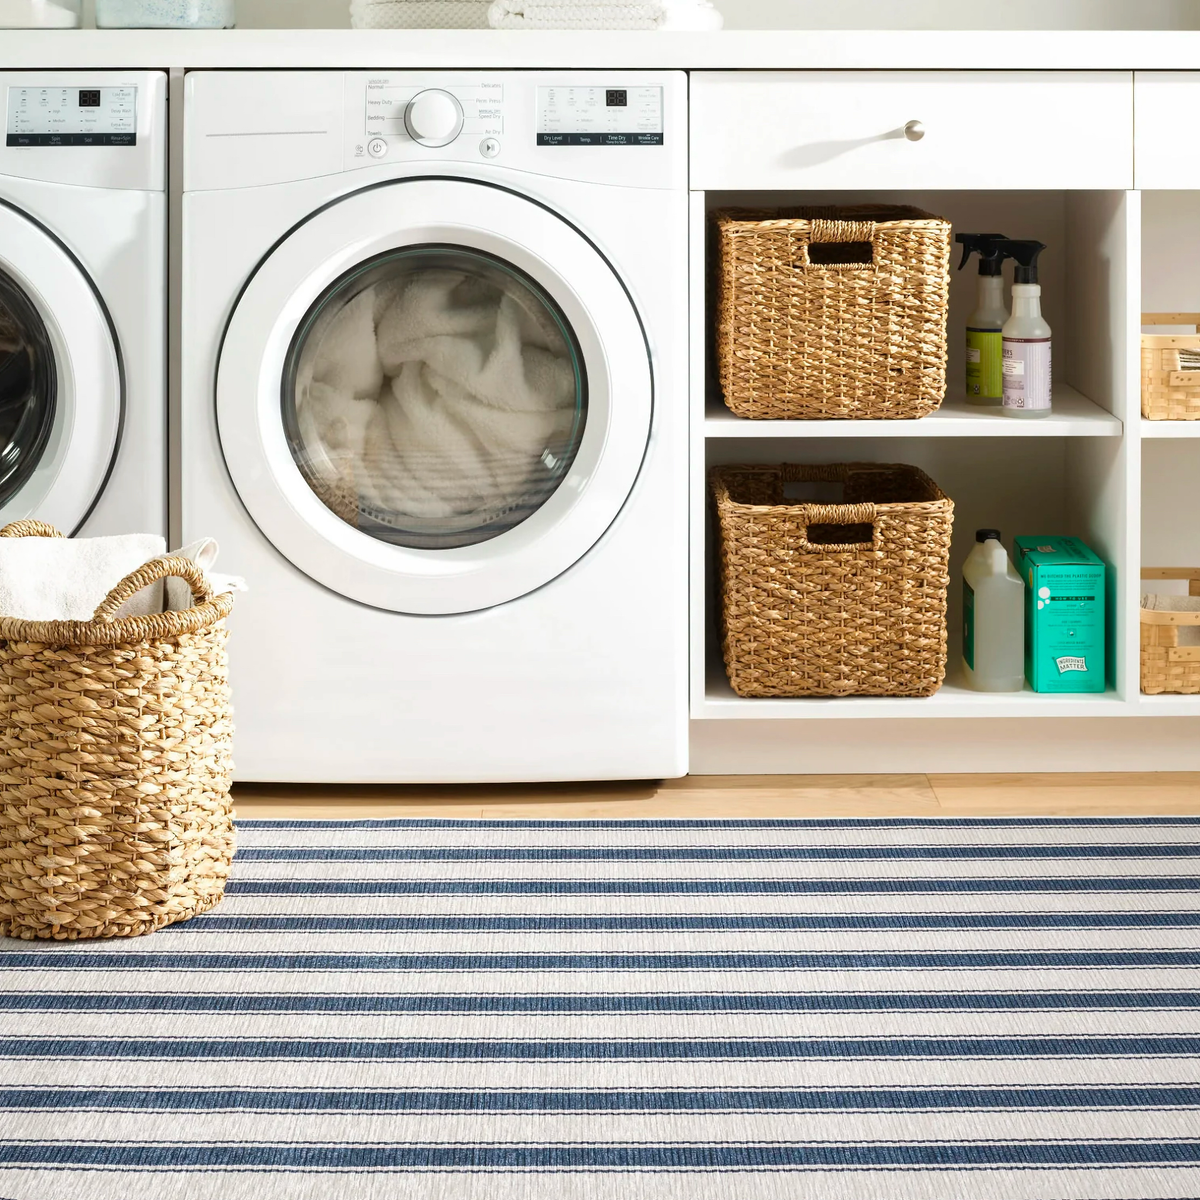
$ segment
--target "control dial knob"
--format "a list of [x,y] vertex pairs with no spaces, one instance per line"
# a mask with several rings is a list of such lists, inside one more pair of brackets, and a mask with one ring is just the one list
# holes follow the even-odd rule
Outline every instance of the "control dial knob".
[[418,144],[429,147],[441,147],[451,144],[462,131],[464,119],[462,107],[457,98],[450,93],[440,89],[428,89],[419,93],[410,101],[405,111],[404,120],[407,131]]

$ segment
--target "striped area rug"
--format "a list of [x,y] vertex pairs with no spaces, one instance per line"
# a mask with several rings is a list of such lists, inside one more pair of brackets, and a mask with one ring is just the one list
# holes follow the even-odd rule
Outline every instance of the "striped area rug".
[[0,1197],[11,1200],[571,1200],[587,1197],[639,1200],[1166,1200],[1200,1195],[1200,818],[535,822],[520,821],[243,822],[235,882],[217,912],[141,940],[95,944],[0,942]]

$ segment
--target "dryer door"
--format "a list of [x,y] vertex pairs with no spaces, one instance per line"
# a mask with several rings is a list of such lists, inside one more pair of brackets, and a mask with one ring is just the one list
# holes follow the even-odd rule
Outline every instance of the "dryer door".
[[119,354],[110,320],[90,280],[70,251],[42,226],[0,200],[0,526],[24,518],[41,519],[68,533],[79,528],[98,498],[109,473],[119,440],[123,393]]
[[501,188],[463,180],[415,179],[383,184],[335,202],[292,231],[260,265],[234,308],[222,349],[217,378],[217,416],[227,468],[246,507],[264,534],[300,570],[338,593],[379,608],[415,614],[459,614],[505,603],[547,584],[587,554],[614,521],[637,480],[651,428],[652,384],[647,341],[631,299],[602,254],[582,234],[541,205]]

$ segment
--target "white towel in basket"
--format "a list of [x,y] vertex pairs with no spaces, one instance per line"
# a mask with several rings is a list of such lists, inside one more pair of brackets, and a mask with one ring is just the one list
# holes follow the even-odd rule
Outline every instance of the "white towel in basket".
[[[129,573],[165,552],[165,540],[157,535],[137,534],[94,538],[66,538],[34,537],[0,538],[0,615],[31,620],[90,620],[109,591]],[[153,585],[131,599],[120,609],[119,616],[144,615],[162,611],[163,595],[161,585]]]
[[488,13],[489,24],[496,29],[515,29],[650,30],[657,29],[664,19],[664,5],[660,2],[626,3],[540,3],[536,0],[495,0]]
[[350,7],[351,25],[356,28],[487,28],[489,0],[352,0]]
[[[1151,611],[1182,612],[1200,612],[1200,596],[1153,594],[1143,594],[1141,608]],[[1180,625],[1178,629],[1180,646],[1200,646],[1200,625]]]

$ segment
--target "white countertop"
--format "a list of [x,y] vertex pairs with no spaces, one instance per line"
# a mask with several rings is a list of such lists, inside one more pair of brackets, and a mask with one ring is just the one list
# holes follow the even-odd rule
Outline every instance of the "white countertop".
[[570,68],[590,69],[923,69],[1200,70],[1200,31],[1007,31],[986,33],[986,56],[982,55],[980,31],[860,30],[727,30],[719,33],[537,32],[454,30],[246,29],[219,31],[98,30],[26,31],[0,30],[0,69],[173,68]]

